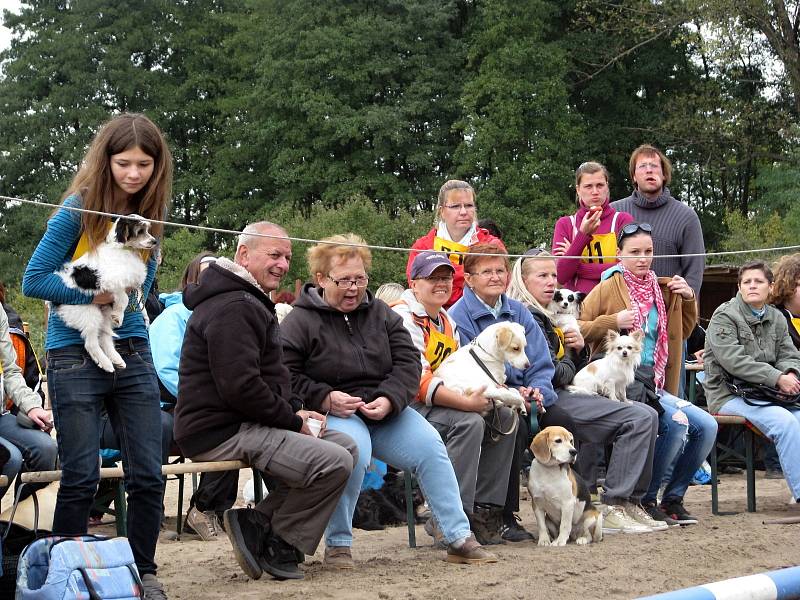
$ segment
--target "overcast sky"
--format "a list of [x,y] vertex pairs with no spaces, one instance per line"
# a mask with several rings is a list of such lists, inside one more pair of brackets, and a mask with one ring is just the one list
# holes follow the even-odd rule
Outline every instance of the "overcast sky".
[[20,0],[0,0],[0,51],[5,50],[9,45],[11,32],[2,26],[2,10],[5,9],[17,13],[20,7]]

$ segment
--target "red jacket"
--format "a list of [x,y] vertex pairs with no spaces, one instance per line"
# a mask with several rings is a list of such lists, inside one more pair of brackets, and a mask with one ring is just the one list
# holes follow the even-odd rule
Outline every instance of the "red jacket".
[[[407,279],[410,281],[411,266],[415,257],[420,251],[433,249],[437,230],[435,226],[428,234],[416,240],[412,247],[414,251],[410,252],[406,269]],[[453,305],[457,300],[461,298],[463,292],[464,280],[463,260],[452,260],[455,270],[452,295],[444,308],[446,309]],[[486,229],[481,228],[477,228],[476,233],[470,245],[481,243],[492,243],[496,245],[504,252],[507,251],[502,241],[489,233]],[[462,255],[458,255],[459,259],[463,259]]]

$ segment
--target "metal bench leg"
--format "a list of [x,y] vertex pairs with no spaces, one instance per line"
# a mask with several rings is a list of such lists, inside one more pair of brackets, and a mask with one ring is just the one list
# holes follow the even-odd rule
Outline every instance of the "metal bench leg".
[[407,512],[408,544],[410,548],[416,548],[415,525],[416,524],[414,511],[413,498],[412,477],[410,471],[406,470],[404,473],[405,500]]
[[182,533],[183,525],[183,512],[184,486],[185,482],[183,473],[178,475],[177,474],[178,484],[177,518],[176,531],[179,540]]
[[717,445],[716,439],[710,453],[711,481],[712,485],[711,490],[712,514],[715,515],[719,515],[718,481]]
[[754,463],[754,457],[755,435],[750,429],[745,428],[745,436],[744,440],[745,444],[746,474],[747,498],[747,512],[756,512],[755,472]]
[[119,480],[116,487],[115,503],[116,523],[116,527],[117,535],[123,537],[127,537],[127,517],[126,494],[123,480]]
[[263,494],[262,479],[261,474],[256,468],[252,468],[254,489],[254,501],[256,505],[260,503],[263,499]]

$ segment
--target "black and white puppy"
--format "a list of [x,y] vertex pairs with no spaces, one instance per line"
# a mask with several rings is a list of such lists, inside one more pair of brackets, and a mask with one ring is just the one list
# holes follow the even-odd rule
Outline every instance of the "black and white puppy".
[[123,370],[127,365],[113,346],[113,328],[122,325],[128,301],[128,289],[139,289],[146,278],[146,265],[140,251],[152,249],[158,242],[150,233],[150,222],[137,215],[130,215],[116,220],[104,242],[92,251],[67,264],[57,272],[67,287],[96,295],[106,291],[112,293],[115,301],[110,305],[84,304],[80,305],[54,304],[53,308],[66,325],[80,331],[87,352],[98,367],[108,372],[114,372],[115,367]]
[[562,288],[555,291],[553,298],[547,308],[554,316],[554,325],[564,331],[571,329],[574,331],[580,331],[577,320],[580,316],[580,310],[581,304],[586,295],[581,292],[575,292],[566,288]]

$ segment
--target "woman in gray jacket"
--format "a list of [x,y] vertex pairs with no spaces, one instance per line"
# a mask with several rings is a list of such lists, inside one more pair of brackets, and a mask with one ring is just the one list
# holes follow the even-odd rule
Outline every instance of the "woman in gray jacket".
[[785,478],[796,501],[800,500],[800,409],[768,404],[753,406],[731,392],[726,384],[727,377],[732,376],[753,384],[763,384],[777,389],[786,394],[800,394],[800,355],[790,338],[786,320],[777,309],[767,303],[774,279],[771,269],[761,260],[745,263],[739,270],[738,278],[739,291],[736,296],[716,309],[707,329],[704,358],[706,378],[704,385],[710,413],[744,416],[775,443]]

